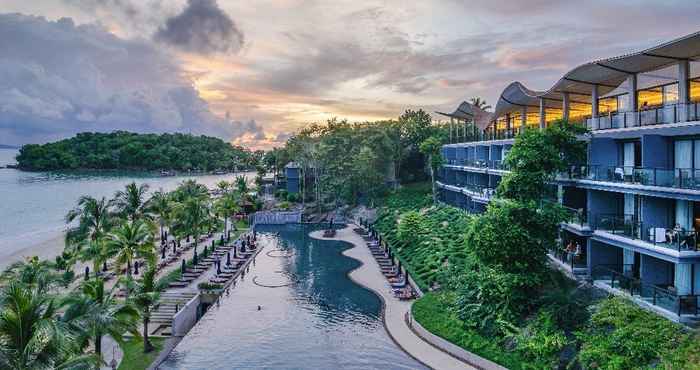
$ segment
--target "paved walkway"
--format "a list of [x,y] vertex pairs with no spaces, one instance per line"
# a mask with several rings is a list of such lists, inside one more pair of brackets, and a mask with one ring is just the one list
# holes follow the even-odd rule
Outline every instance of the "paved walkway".
[[[413,301],[401,301],[394,297],[389,284],[380,271],[379,266],[366,245],[364,239],[352,230],[358,226],[349,223],[349,227],[337,231],[335,238],[325,238],[345,241],[351,243],[355,247],[342,252],[346,256],[357,259],[363,263],[360,267],[352,271],[349,275],[353,281],[371,290],[381,297],[384,302],[384,322],[386,330],[395,342],[406,352],[417,360],[434,369],[476,369],[468,364],[438,349],[417,336],[409,327],[404,319],[411,308]],[[309,236],[322,240],[322,231],[314,231]]]

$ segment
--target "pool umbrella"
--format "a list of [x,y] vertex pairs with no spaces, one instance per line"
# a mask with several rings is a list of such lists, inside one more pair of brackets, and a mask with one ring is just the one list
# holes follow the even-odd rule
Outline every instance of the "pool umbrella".
[[190,235],[187,235],[186,243],[187,241],[189,244],[190,240]]
[[401,274],[401,263],[402,262],[398,261],[397,266],[398,273]]
[[223,246],[224,240],[224,234],[222,233],[220,237],[220,242]]
[[231,265],[230,256],[230,255],[228,252],[226,255],[227,259],[226,261],[226,265],[229,266]]
[[186,271],[186,263],[184,257],[182,260],[181,268],[181,272],[183,275]]
[[196,245],[194,250],[193,257],[193,264],[196,265],[198,264],[198,259]]
[[137,275],[139,274],[138,269],[139,265],[138,261],[135,261],[134,266],[134,274]]
[[211,244],[212,250],[212,252],[215,246],[215,242],[212,238]]
[[164,237],[166,240],[167,242],[168,236],[168,231],[166,231],[168,230],[164,231]]
[[177,253],[176,252],[176,244],[173,240],[173,254]]
[[103,271],[105,271],[106,273],[107,269],[107,265],[106,261],[103,261]]
[[165,259],[166,249],[167,248],[163,247],[161,253],[161,258],[164,259]]
[[85,268],[85,280],[89,280],[89,268],[87,265]]
[[220,261],[217,261],[217,275],[221,274]]
[[203,256],[204,257],[206,257],[208,252],[207,245],[204,245]]
[[237,247],[238,246],[234,245],[233,250],[233,258],[236,258],[236,253]]

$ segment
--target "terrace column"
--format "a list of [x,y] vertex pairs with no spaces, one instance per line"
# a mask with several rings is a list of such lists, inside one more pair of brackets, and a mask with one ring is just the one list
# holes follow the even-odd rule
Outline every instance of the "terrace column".
[[637,74],[632,74],[628,77],[629,91],[629,95],[630,111],[637,111],[638,109],[637,78]]
[[449,129],[450,137],[450,143],[453,143],[453,136],[454,118],[452,117],[450,117],[450,131]]
[[679,93],[678,100],[678,118],[679,122],[684,122],[689,120],[688,113],[688,104],[690,100],[689,70],[689,60],[683,60],[678,63],[678,85],[679,83],[678,92]]
[[598,85],[594,84],[592,88],[591,101],[592,110],[591,111],[591,124],[589,128],[592,130],[598,129],[599,125],[597,119],[599,110],[598,93]]
[[526,128],[527,122],[527,106],[523,106],[522,108],[521,106],[521,132],[524,132]]
[[564,92],[563,94],[562,92],[563,98],[562,108],[563,112],[563,120],[567,121],[569,120],[570,106],[570,96],[568,92]]
[[511,117],[510,113],[506,113],[506,133],[510,132],[511,126]]
[[543,98],[539,98],[539,125],[540,129],[544,129],[546,125],[546,118],[545,101]]

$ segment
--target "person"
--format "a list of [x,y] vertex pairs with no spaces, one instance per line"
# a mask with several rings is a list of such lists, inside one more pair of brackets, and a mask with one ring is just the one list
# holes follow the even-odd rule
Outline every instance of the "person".
[[648,102],[646,101],[644,101],[641,108],[643,108],[640,110],[644,110],[648,109]]
[[333,229],[333,218],[330,218],[329,223],[329,229]]

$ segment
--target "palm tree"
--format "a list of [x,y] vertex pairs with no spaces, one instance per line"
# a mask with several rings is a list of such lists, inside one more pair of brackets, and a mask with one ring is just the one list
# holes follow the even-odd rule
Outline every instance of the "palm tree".
[[189,198],[195,198],[206,199],[208,196],[208,189],[203,185],[198,183],[194,180],[189,179],[182,182],[173,193],[174,200],[178,202],[182,202]]
[[216,184],[216,187],[220,190],[222,194],[227,194],[232,184],[224,180],[222,180]]
[[147,210],[158,218],[160,230],[161,240],[164,236],[164,227],[169,224],[170,218],[170,214],[172,210],[172,206],[171,201],[169,194],[165,192],[161,189],[157,190],[147,202]]
[[27,287],[37,290],[39,292],[46,292],[62,281],[62,276],[54,268],[50,261],[42,260],[34,256],[23,261],[17,262],[11,265],[0,275],[0,279],[4,282],[17,282],[21,283]]
[[215,208],[216,212],[224,217],[224,235],[227,231],[228,219],[237,213],[241,211],[242,207],[240,205],[240,198],[237,193],[231,192],[233,193],[227,193],[222,196],[216,201]]
[[136,293],[132,298],[135,305],[139,310],[142,318],[144,353],[147,353],[153,350],[153,346],[149,340],[149,331],[148,327],[150,320],[151,310],[154,305],[159,299],[159,294],[155,288],[155,278],[156,272],[155,267],[149,265],[142,278],[136,288]]
[[469,101],[472,105],[485,111],[491,109],[492,107],[491,105],[487,104],[487,102],[483,99],[479,97],[474,97],[469,100]]
[[242,194],[247,194],[249,191],[248,185],[245,176],[241,175],[235,177],[235,186],[237,191]]
[[112,203],[103,197],[99,200],[89,196],[82,196],[78,201],[77,207],[69,211],[65,218],[67,223],[71,223],[77,219],[79,223],[67,231],[66,236],[66,244],[74,246],[78,250],[85,244],[90,241],[95,241],[106,234],[113,225]]
[[131,267],[136,258],[143,258],[152,266],[155,262],[156,254],[152,236],[153,230],[149,223],[142,220],[137,220],[124,223],[117,228],[110,234],[110,238],[107,243],[110,254],[115,256],[117,271],[121,270],[121,268],[125,263],[127,266],[127,276],[131,275]]
[[65,322],[56,319],[59,307],[53,298],[40,290],[26,285],[18,281],[14,281],[4,288],[0,296],[0,369],[33,369],[78,368],[80,364],[84,367],[95,364],[95,359],[91,356],[81,356],[79,346],[75,339],[76,335]]
[[109,335],[120,344],[123,344],[123,334],[130,331],[134,336],[139,337],[136,323],[139,317],[139,312],[131,303],[118,301],[114,296],[116,285],[111,289],[106,291],[103,278],[97,277],[83,283],[79,293],[68,295],[63,302],[67,308],[62,320],[67,323],[76,331],[80,333],[78,342],[82,344],[92,341],[95,349],[95,354],[101,358],[103,335]]
[[197,243],[197,238],[201,233],[209,216],[209,211],[208,204],[203,199],[195,197],[190,197],[183,202],[175,205],[174,210],[175,219],[174,221],[176,228],[188,235],[194,236],[195,246]]
[[108,252],[106,248],[104,238],[102,237],[94,241],[90,240],[77,254],[78,259],[82,262],[87,262],[91,261],[93,265],[93,271],[96,275],[100,270],[100,265],[107,261],[108,257]]
[[147,184],[138,185],[134,182],[126,185],[125,190],[120,190],[115,193],[114,203],[119,213],[124,217],[132,221],[133,221],[144,216],[145,203],[146,195],[148,191],[149,187]]

